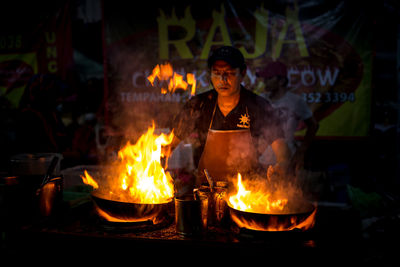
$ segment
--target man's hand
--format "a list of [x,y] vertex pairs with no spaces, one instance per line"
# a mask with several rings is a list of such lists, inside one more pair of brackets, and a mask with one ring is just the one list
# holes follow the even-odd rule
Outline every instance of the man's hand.
[[275,165],[271,165],[268,167],[267,174],[268,181],[272,183],[276,182],[284,178],[288,175],[289,172],[288,171],[289,164],[287,163],[276,163]]

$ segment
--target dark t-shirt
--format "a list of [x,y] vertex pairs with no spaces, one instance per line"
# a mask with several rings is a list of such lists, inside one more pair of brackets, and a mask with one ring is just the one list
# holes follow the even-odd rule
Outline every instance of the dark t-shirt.
[[[173,126],[175,135],[180,139],[183,140],[190,136],[198,138],[199,146],[195,147],[194,156],[195,163],[198,163],[206,141],[208,130],[212,121],[211,129],[218,130],[238,130],[249,129],[253,138],[254,144],[270,144],[278,138],[284,138],[282,129],[279,121],[272,106],[263,98],[248,90],[241,86],[239,104],[226,116],[224,116],[216,103],[218,94],[215,89],[202,93],[191,98],[184,106],[182,110],[174,120]],[[262,142],[259,142],[261,138]]]

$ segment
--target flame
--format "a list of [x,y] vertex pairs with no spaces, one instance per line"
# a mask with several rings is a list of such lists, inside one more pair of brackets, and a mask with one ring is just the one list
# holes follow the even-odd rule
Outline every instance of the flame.
[[117,217],[110,214],[96,205],[95,204],[95,208],[98,215],[108,221],[113,222],[137,222],[152,221],[156,224],[159,219],[153,214],[148,215],[140,217],[141,218],[134,218],[127,216],[121,217]]
[[91,185],[96,184],[93,188],[97,188],[102,195],[106,194],[105,198],[123,202],[149,204],[169,203],[174,195],[173,180],[169,172],[165,172],[160,159],[165,156],[162,150],[162,146],[168,145],[172,142],[174,135],[172,131],[169,135],[162,134],[158,135],[154,134],[155,128],[154,122],[151,128],[150,126],[148,131],[140,137],[136,144],[132,145],[129,141],[118,153],[118,161],[112,169],[111,173],[106,181],[97,185],[93,178],[85,172],[90,179],[82,176],[83,182]]
[[86,170],[84,170],[84,174],[85,176],[80,175],[80,178],[81,176],[83,182],[88,185],[92,186],[94,189],[98,189],[99,188],[98,184]]
[[269,213],[273,212],[282,211],[287,203],[289,199],[283,198],[273,199],[272,193],[268,192],[264,192],[263,190],[255,191],[251,191],[246,189],[242,182],[242,178],[240,173],[238,173],[237,190],[236,195],[229,196],[229,202],[231,206],[235,209],[243,211],[259,213]]
[[178,89],[187,90],[189,85],[191,85],[191,90],[190,92],[191,96],[195,95],[196,86],[196,82],[195,75],[191,73],[187,73],[186,78],[186,82],[183,76],[173,71],[173,69],[170,63],[156,65],[152,71],[152,74],[147,77],[153,87],[156,77],[160,82],[164,81],[168,83],[168,87],[161,87],[161,93],[164,94],[169,93],[167,92],[174,93]]
[[196,85],[196,80],[195,75],[191,73],[187,73],[187,78],[188,84],[192,85],[191,90],[191,94],[192,96],[195,95]]
[[[245,212],[231,212],[231,217],[238,227],[262,231],[287,231],[295,229],[307,230],[313,227],[315,223],[316,205],[308,202],[303,198],[301,190],[297,187],[290,183],[282,182],[278,185],[273,183],[269,178],[268,181],[270,183],[259,181],[248,181],[244,182],[240,173],[237,174],[236,193],[232,194],[228,197],[228,205],[235,210]],[[264,215],[263,220],[258,221],[256,218],[260,218]],[[312,206],[314,210],[308,208]],[[255,214],[253,217],[251,213]]]
[[154,135],[154,123],[153,127],[149,128],[147,134],[141,136],[135,145],[131,145],[129,142],[123,149],[119,151],[118,155],[123,163],[123,170],[120,174],[120,188],[124,191],[129,193],[130,197],[139,203],[155,204],[156,203],[167,203],[173,196],[173,182],[170,174],[165,172],[161,164],[161,157],[164,156],[160,147],[170,144],[174,136],[172,132],[168,136],[163,134],[159,136]]

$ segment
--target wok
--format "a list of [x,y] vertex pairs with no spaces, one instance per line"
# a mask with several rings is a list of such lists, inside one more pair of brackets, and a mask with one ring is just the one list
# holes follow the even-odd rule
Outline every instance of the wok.
[[166,203],[151,204],[124,202],[109,199],[99,191],[95,190],[90,194],[93,200],[98,209],[98,213],[106,219],[108,220],[122,222],[122,221],[133,222],[149,221],[150,219],[154,223],[163,216],[165,216],[168,207],[172,202],[172,198],[171,201]]
[[305,224],[307,219],[313,220],[316,210],[316,206],[310,202],[308,202],[302,207],[301,211],[295,212],[280,213],[272,214],[250,212],[238,210],[228,205],[232,221],[240,228],[244,228],[252,230],[265,231],[288,231],[292,230],[296,228],[301,228],[306,226]]

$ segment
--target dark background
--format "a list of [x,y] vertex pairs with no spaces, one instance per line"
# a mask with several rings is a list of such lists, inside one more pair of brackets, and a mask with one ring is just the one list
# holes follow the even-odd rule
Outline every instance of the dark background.
[[[396,0],[374,1],[367,2],[355,1],[345,1],[349,8],[345,12],[350,12],[357,5],[362,5],[366,16],[372,17],[373,25],[370,30],[373,34],[374,53],[372,79],[372,105],[371,128],[368,136],[361,139],[345,139],[315,140],[306,156],[306,168],[311,171],[324,174],[322,178],[322,187],[318,191],[321,202],[349,204],[353,207],[357,218],[356,228],[362,232],[363,241],[369,241],[370,249],[362,252],[364,259],[373,265],[384,263],[394,264],[390,260],[398,260],[397,242],[400,235],[398,228],[400,215],[400,77],[400,4]],[[58,112],[64,123],[65,133],[61,148],[58,152],[64,154],[64,159],[61,163],[62,169],[80,165],[100,164],[102,160],[99,146],[96,142],[96,125],[103,123],[105,114],[104,99],[102,4],[101,0],[35,1],[8,0],[0,2],[0,34],[4,35],[28,31],[32,25],[36,25],[44,22],[68,2],[70,10],[73,57],[73,62],[65,79],[61,80],[63,92]],[[16,119],[17,111],[9,107],[0,97],[0,176],[10,175],[10,158],[17,153],[24,152],[17,149],[22,141],[16,134],[16,130],[19,126]],[[333,214],[329,219],[333,218],[333,223],[339,223],[342,228],[331,233],[332,235],[346,228],[348,232],[353,230],[347,227],[354,222]],[[139,2],[132,3],[132,14],[147,19],[146,13],[140,12]],[[320,0],[321,6],[328,10],[335,8],[337,1]],[[157,12],[157,6],[168,7],[170,1],[163,1],[160,5],[153,2],[144,3],[155,8],[150,12]],[[117,137],[113,147],[104,153],[114,153],[120,142]],[[276,10],[281,10],[289,1],[280,1],[276,6]],[[321,11],[310,9],[305,16],[313,16]],[[333,244],[328,260],[335,257]],[[102,143],[102,139],[107,135],[100,133],[98,142]],[[14,250],[19,253],[19,242]],[[347,185],[357,190],[349,191]],[[33,124],[32,132],[36,129]],[[389,253],[390,257],[384,259]]]
[[[315,140],[307,156],[307,169],[320,170],[330,173],[340,173],[346,177],[346,182],[361,188],[367,192],[375,192],[397,194],[400,181],[399,106],[400,102],[399,69],[399,59],[400,35],[399,20],[400,14],[398,1],[373,1],[362,8],[373,21],[372,29],[374,51],[372,89],[373,98],[372,105],[371,127],[369,136],[360,140]],[[104,118],[104,95],[103,57],[102,2],[93,0],[70,0],[70,8],[73,56],[73,64],[70,68],[70,73],[64,81],[66,91],[62,111],[66,123],[68,135],[65,139],[65,149],[75,155],[69,159],[62,161],[62,168],[83,164],[96,164],[100,161],[95,141],[94,125]],[[2,34],[17,32],[22,29],[26,30],[27,25],[34,25],[44,21],[66,3],[66,1],[9,1],[0,3],[1,9],[0,21]],[[0,122],[1,134],[0,171],[7,174],[9,158],[17,152],[15,148],[19,141],[15,135],[14,111],[2,104]],[[76,153],[72,147],[78,131],[85,136],[84,143],[85,148]],[[319,1],[326,10],[335,8],[335,1]],[[146,13],[138,12],[139,8],[132,4],[132,14],[146,18]],[[275,9],[279,10],[288,3],[282,0],[281,7],[278,3]],[[347,3],[349,10],[360,3]],[[314,12],[311,8],[305,16],[312,16]],[[157,12],[157,7],[151,12]]]

